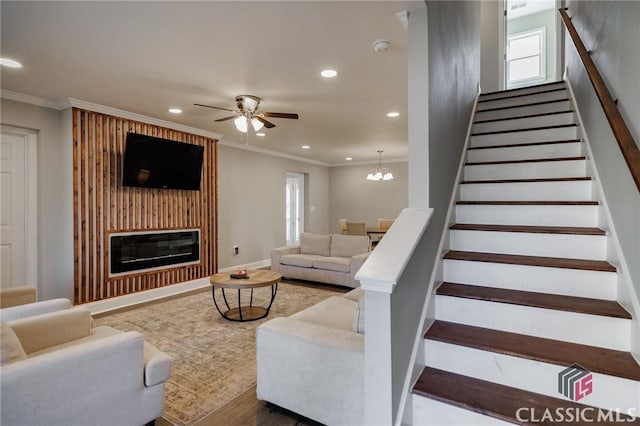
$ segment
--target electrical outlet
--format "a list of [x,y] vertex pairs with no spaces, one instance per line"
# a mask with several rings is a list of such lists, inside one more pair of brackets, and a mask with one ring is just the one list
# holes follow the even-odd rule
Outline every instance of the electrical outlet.
[[236,244],[236,246],[233,246],[233,254],[234,256],[239,254],[239,248]]

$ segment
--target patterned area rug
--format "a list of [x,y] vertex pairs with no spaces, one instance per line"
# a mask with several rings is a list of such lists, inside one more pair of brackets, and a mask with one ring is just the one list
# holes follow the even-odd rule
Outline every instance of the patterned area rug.
[[[255,334],[257,326],[272,318],[290,315],[329,297],[345,291],[339,287],[299,284],[289,281],[279,285],[276,297],[268,317],[261,320],[241,323],[224,320],[213,305],[210,291],[204,291],[196,294],[151,305],[97,319],[97,325],[108,325],[123,331],[139,331],[147,341],[172,357],[172,372],[165,386],[165,405],[163,418],[175,425],[190,425],[223,406],[256,384]],[[254,291],[254,304],[268,303],[268,287]],[[218,294],[216,300],[222,301]]]

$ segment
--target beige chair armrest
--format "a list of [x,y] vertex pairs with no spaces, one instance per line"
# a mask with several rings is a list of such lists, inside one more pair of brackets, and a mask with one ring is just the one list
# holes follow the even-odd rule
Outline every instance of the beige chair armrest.
[[144,344],[144,384],[148,387],[163,383],[168,379],[171,371],[171,358],[165,353],[159,350],[150,344],[146,342]]
[[73,307],[73,305],[69,299],[60,298],[56,299],[52,299],[44,301],[32,303],[0,309],[0,320],[7,322],[42,314],[64,310]]
[[359,286],[359,281],[355,280],[355,275],[362,266],[370,254],[372,252],[367,252],[352,257],[350,267],[350,276],[353,286]]
[[26,304],[36,302],[36,288],[31,287],[22,286],[24,287],[19,287],[4,289],[0,290],[0,308],[4,308]]
[[283,255],[292,254],[300,254],[300,246],[286,246],[272,249],[271,254],[271,270],[276,272],[280,272],[280,259]]
[[91,332],[91,315],[89,310],[83,307],[69,309],[35,316],[8,322],[9,327],[15,332],[27,355],[54,346],[89,336]]

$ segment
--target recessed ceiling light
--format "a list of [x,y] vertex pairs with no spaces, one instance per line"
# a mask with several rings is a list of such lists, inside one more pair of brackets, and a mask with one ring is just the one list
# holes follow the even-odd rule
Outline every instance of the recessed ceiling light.
[[310,149],[310,146],[308,145],[304,145],[300,147],[303,149]]
[[169,108],[168,111],[173,114],[181,114],[183,112],[182,109],[178,108]]
[[0,58],[0,65],[5,66],[12,68],[22,68],[22,64],[20,62],[7,58]]
[[262,132],[258,132],[257,134],[256,132],[256,136],[262,137],[266,136],[266,134]]
[[400,115],[399,112],[390,112],[386,114],[388,118],[389,117],[398,117]]
[[352,159],[352,157],[346,157],[345,160],[347,161],[351,161]]
[[327,69],[322,71],[321,72],[321,76],[325,77],[326,78],[332,78],[337,76],[337,71],[332,69]]

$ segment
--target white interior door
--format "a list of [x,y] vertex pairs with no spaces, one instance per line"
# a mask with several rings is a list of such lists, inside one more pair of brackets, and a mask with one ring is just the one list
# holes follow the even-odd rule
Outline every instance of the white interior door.
[[35,205],[35,176],[29,176],[29,172],[35,174],[35,164],[28,165],[28,161],[35,160],[35,140],[35,135],[24,131],[14,132],[3,127],[0,139],[0,288],[6,288],[29,285],[36,287],[35,276],[35,222],[36,218]]

